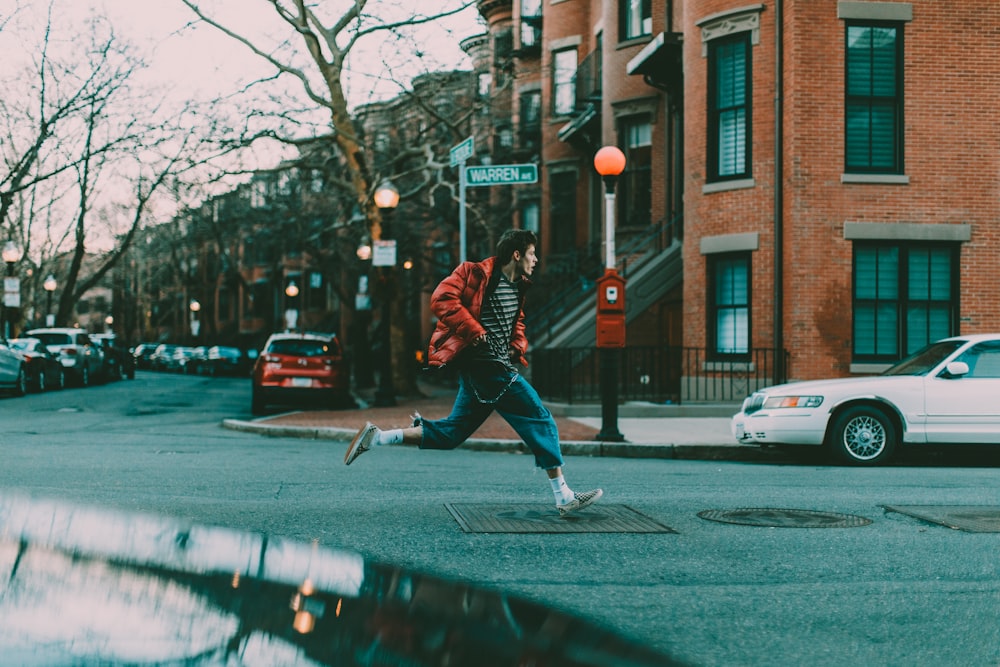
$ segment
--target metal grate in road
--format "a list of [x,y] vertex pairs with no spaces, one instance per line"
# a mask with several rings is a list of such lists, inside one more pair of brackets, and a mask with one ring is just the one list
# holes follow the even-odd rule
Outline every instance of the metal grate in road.
[[707,510],[697,513],[700,518],[717,522],[760,527],[804,528],[845,528],[865,526],[871,524],[871,520],[864,517],[830,512],[796,509],[770,508],[738,508],[726,510]]
[[974,505],[883,505],[884,509],[906,515],[950,528],[967,532],[986,533],[1000,533],[1000,506]]
[[465,533],[676,533],[673,529],[654,520],[625,505],[606,504],[593,506],[582,511],[562,517],[554,507],[549,508],[535,504],[496,505],[492,504],[464,504],[448,503],[444,505]]

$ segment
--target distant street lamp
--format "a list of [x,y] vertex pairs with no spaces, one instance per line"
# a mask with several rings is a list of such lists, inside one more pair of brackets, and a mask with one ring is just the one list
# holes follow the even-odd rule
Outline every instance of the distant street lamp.
[[286,327],[288,331],[295,331],[299,314],[297,309],[293,307],[295,298],[299,295],[300,291],[294,280],[288,282],[288,284],[285,289],[285,294],[288,299],[287,304],[288,306],[285,311]]
[[50,273],[43,282],[43,287],[47,295],[46,320],[46,326],[51,327],[55,325],[55,316],[52,310],[52,304],[53,294],[57,286],[57,282],[54,276]]
[[[393,381],[393,363],[391,345],[391,309],[394,256],[391,263],[380,265],[381,318],[382,352],[381,359],[382,365],[379,381],[374,398],[374,405],[380,407],[396,405],[395,392]],[[381,183],[374,193],[374,201],[382,215],[381,242],[390,241],[390,224],[393,213],[399,202],[400,196],[398,190],[390,181],[386,180]]]
[[625,346],[625,279],[617,273],[615,243],[615,186],[617,178],[624,170],[626,162],[623,152],[615,146],[604,146],[594,156],[594,167],[605,183],[605,273],[597,282],[597,345],[600,356],[600,381],[602,400],[602,428],[595,438],[604,441],[623,441],[624,437],[617,426],[618,408],[618,390],[620,359],[620,349]]
[[189,309],[191,313],[191,320],[190,325],[192,337],[197,341],[200,329],[200,321],[198,318],[198,314],[201,309],[201,303],[195,299],[192,299],[189,304]]
[[6,276],[4,280],[4,295],[2,316],[3,324],[3,333],[5,340],[10,337],[10,326],[8,309],[20,307],[20,283],[14,272],[15,266],[22,256],[22,249],[12,240],[8,240],[0,254],[6,265]]

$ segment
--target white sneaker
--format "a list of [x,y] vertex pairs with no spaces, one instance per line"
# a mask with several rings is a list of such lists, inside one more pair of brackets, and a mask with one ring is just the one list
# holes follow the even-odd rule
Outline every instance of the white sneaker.
[[362,454],[370,449],[373,441],[378,435],[381,430],[368,421],[357,433],[352,440],[345,454],[344,461],[346,465],[349,465]]
[[564,504],[557,504],[557,507],[562,517],[572,512],[580,510],[593,504],[603,496],[603,489],[595,489],[586,492],[578,493],[574,492],[574,499]]

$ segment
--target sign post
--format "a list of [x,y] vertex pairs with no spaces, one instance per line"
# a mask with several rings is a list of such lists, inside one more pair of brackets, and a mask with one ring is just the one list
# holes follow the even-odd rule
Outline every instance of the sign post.
[[465,161],[474,154],[474,138],[470,136],[450,149],[450,166],[459,166],[459,219],[460,241],[460,264],[466,261],[467,236],[465,178]]

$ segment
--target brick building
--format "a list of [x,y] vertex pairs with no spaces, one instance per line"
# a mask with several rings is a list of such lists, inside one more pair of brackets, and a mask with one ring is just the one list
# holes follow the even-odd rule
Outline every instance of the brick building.
[[[663,259],[678,251],[681,260],[655,271],[657,290],[637,270],[629,278],[629,346],[653,341],[698,352],[695,362],[683,362],[682,396],[704,396],[696,386],[717,372],[743,373],[746,384],[714,398],[736,398],[757,383],[876,372],[932,340],[952,334],[994,330],[1000,291],[992,269],[1000,250],[995,214],[998,141],[994,126],[1000,61],[993,57],[1000,5],[986,0],[893,2],[774,0],[755,3],[721,0],[515,0],[512,4],[515,96],[539,91],[541,116],[539,220],[546,270],[575,254],[579,274],[601,240],[601,186],[589,161],[600,144],[615,144],[625,151],[629,163],[617,189],[619,253],[637,262],[650,250]],[[567,335],[542,344],[587,344],[584,335]],[[655,245],[626,245],[646,233],[655,239]]]

